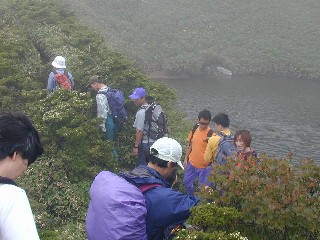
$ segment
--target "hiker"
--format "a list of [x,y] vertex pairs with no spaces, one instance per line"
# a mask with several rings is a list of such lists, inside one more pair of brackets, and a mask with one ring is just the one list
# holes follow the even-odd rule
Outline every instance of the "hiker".
[[149,240],[162,239],[170,235],[172,230],[186,221],[190,214],[189,209],[197,204],[200,200],[196,197],[181,193],[172,189],[170,183],[165,179],[169,178],[174,181],[176,179],[171,176],[172,172],[177,170],[178,165],[183,169],[183,166],[180,160],[182,155],[182,147],[175,139],[164,137],[157,140],[150,148],[150,153],[147,158],[148,162],[147,166],[141,165],[133,170],[119,174],[129,182],[133,184],[142,191],[146,201],[147,212],[146,223],[147,236]]
[[218,131],[209,138],[204,157],[205,159],[208,163],[213,162],[220,165],[225,163],[227,159],[235,149],[234,144],[233,146],[234,137],[231,133],[231,130],[229,129],[230,121],[228,115],[224,113],[220,113],[215,116],[212,120],[215,124],[215,130]]
[[120,130],[122,126],[122,122],[118,124],[117,125],[114,121],[113,115],[110,104],[108,100],[107,93],[110,89],[108,86],[103,83],[101,79],[97,76],[93,76],[89,78],[89,83],[86,87],[91,86],[92,89],[96,92],[97,92],[96,96],[97,110],[97,117],[102,118],[103,122],[99,125],[101,129],[104,134],[106,140],[114,140],[116,136]]
[[39,239],[34,219],[28,199],[25,191],[16,185],[15,180],[24,173],[27,169],[43,152],[43,148],[41,144],[37,130],[34,127],[31,122],[25,115],[17,113],[1,113],[0,116],[0,239],[11,240],[34,240]]
[[56,90],[60,88],[60,87],[68,89],[70,91],[74,89],[74,79],[72,75],[69,71],[66,70],[65,58],[61,56],[57,56],[52,63],[52,65],[55,69],[54,71],[50,72],[48,79],[47,85],[47,89],[49,94]]
[[133,100],[135,106],[138,106],[139,108],[136,114],[135,119],[133,126],[136,130],[135,139],[133,147],[133,155],[138,158],[138,165],[146,165],[147,163],[146,158],[149,153],[150,146],[154,143],[156,139],[151,138],[146,135],[144,130],[145,128],[145,116],[146,110],[149,106],[146,99],[146,92],[144,88],[140,87],[137,87],[133,92],[129,97],[129,98]]
[[213,131],[209,126],[211,119],[211,115],[210,111],[206,110],[202,110],[198,116],[198,122],[193,128],[190,132],[188,136],[188,145],[186,149],[186,153],[184,161],[184,166],[186,170],[183,181],[186,188],[188,194],[192,195],[194,192],[194,182],[198,177],[198,184],[199,188],[202,185],[210,186],[211,184],[207,179],[207,177],[212,170],[208,162],[204,160],[204,156],[208,140],[212,135]]
[[[236,132],[234,139],[234,144],[235,144],[237,148],[236,159],[240,161],[237,165],[239,167],[244,168],[242,169],[247,170],[251,167],[255,165],[256,160],[258,156],[254,149],[249,145],[251,145],[252,137],[250,131],[246,130],[241,130]],[[240,163],[244,161],[246,163]]]

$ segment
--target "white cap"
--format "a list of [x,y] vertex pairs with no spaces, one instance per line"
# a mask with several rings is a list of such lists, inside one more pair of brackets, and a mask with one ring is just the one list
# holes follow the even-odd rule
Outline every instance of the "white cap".
[[155,155],[155,156],[165,161],[169,161],[177,163],[183,170],[184,168],[180,160],[182,155],[182,148],[180,144],[175,140],[171,138],[165,137],[158,139],[150,148],[150,153],[154,153],[153,148],[158,154]]
[[53,62],[52,61],[52,66],[56,68],[66,68],[65,62],[65,58],[61,56],[57,56],[57,58],[56,56]]

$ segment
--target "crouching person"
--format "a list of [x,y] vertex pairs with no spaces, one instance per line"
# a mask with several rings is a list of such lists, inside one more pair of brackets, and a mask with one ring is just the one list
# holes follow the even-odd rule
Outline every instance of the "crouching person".
[[108,171],[101,171],[95,178],[90,189],[90,202],[86,219],[86,227],[88,240],[103,240],[107,239],[114,240],[163,240],[174,227],[186,221],[190,214],[189,209],[198,203],[199,199],[193,196],[189,196],[176,191],[171,188],[176,179],[177,166],[183,167],[180,161],[182,153],[181,145],[173,139],[169,138],[161,138],[154,143],[150,149],[151,154],[148,156],[149,162],[147,166],[141,165],[130,172],[120,173],[120,176]]
[[200,201],[196,196],[190,196],[174,190],[171,187],[171,183],[167,181],[177,169],[179,165],[183,170],[183,166],[180,160],[182,155],[182,147],[177,141],[171,138],[164,137],[157,140],[150,148],[150,153],[147,159],[148,163],[146,167],[142,165],[134,169],[133,171],[119,174],[142,191],[145,198],[147,210],[146,226],[147,236],[149,240],[164,239],[169,232],[176,226],[185,222],[190,214],[189,209],[194,206]]

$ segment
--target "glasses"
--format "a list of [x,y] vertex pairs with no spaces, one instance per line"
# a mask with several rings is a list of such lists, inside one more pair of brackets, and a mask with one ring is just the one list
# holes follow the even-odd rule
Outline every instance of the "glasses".
[[198,122],[199,125],[207,126],[211,123],[204,122]]

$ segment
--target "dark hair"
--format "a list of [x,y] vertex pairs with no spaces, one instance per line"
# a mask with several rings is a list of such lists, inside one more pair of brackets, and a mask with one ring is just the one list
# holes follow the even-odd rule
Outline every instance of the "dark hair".
[[205,110],[200,111],[198,115],[198,120],[200,120],[202,118],[206,120],[209,120],[210,123],[211,119],[212,116],[209,110],[203,109]]
[[147,158],[147,162],[150,162],[158,166],[158,167],[165,168],[167,167],[168,161],[165,161],[161,159],[150,153],[151,154],[148,154]]
[[246,147],[250,147],[251,141],[252,141],[252,137],[250,131],[246,130],[239,130],[241,131],[237,131],[234,138],[234,145],[239,136],[244,143],[245,143]]
[[96,75],[89,78],[89,84],[87,85],[90,85],[94,83],[103,83],[99,76]]
[[21,154],[23,158],[28,160],[28,165],[32,164],[37,158],[39,156],[43,153],[43,149],[37,130],[36,130],[28,117],[21,113],[1,113],[0,116],[0,160],[2,160],[8,156],[12,157],[14,153],[17,152]]
[[219,125],[220,125],[225,128],[229,127],[230,123],[230,120],[227,114],[223,113],[220,113],[216,115],[212,120],[214,122]]

